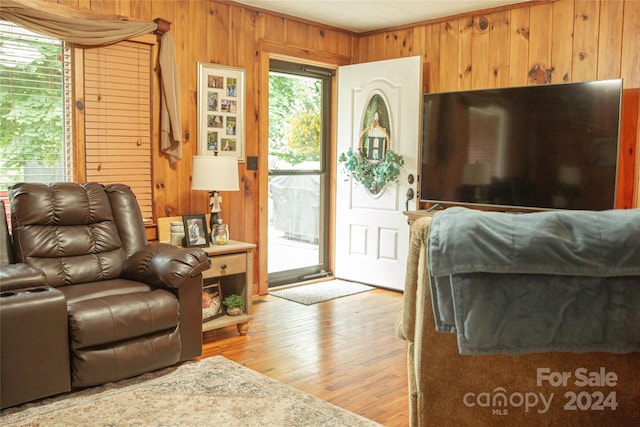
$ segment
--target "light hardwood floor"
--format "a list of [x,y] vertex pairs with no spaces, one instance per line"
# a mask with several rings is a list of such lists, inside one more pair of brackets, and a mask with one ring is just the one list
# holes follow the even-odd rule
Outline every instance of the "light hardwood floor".
[[395,335],[395,317],[402,305],[402,293],[377,289],[371,291],[307,306],[273,296],[255,297],[253,306],[255,318],[252,322],[247,336],[239,337],[235,327],[205,332],[202,357],[220,355],[286,384],[389,427],[407,426],[409,422],[406,356],[407,343]]

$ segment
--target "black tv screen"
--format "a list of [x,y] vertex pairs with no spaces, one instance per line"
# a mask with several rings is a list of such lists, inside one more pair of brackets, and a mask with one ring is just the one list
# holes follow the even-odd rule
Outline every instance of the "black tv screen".
[[599,81],[427,94],[423,95],[423,108],[420,201],[447,204],[475,204],[538,209],[569,209],[602,210],[615,208],[622,85],[622,79]]

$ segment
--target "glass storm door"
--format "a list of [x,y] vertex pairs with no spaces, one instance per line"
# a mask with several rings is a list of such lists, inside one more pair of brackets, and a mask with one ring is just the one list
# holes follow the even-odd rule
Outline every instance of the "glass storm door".
[[270,63],[269,88],[269,140],[268,271],[270,288],[329,275],[328,266],[328,178],[326,159],[328,153],[331,70],[273,60]]

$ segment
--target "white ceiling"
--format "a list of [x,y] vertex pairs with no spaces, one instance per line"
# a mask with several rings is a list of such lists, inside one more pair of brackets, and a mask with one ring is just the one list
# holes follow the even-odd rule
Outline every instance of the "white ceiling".
[[470,12],[524,2],[530,0],[349,0],[345,1],[335,0],[235,0],[236,2],[266,10],[297,17],[335,27],[357,32],[364,32],[393,27]]

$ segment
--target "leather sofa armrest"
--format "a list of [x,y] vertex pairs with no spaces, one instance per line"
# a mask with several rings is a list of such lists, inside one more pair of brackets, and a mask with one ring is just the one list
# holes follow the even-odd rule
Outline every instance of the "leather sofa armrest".
[[34,287],[47,286],[48,284],[45,273],[39,269],[23,263],[18,263],[0,266],[0,291],[4,292],[6,291],[22,289]]
[[160,243],[152,243],[136,253],[126,261],[123,271],[123,278],[138,281],[157,287],[176,289],[183,283],[207,270],[210,266],[210,260],[205,251],[199,248],[182,248]]

